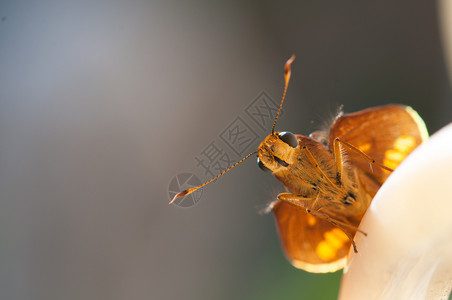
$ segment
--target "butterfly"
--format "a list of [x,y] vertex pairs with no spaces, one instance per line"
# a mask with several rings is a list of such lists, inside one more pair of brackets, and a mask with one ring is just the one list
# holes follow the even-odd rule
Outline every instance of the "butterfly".
[[290,192],[278,194],[278,199],[270,205],[275,217],[279,234],[286,256],[295,267],[314,273],[333,272],[343,268],[347,264],[349,250],[352,245],[357,252],[353,239],[363,216],[378,190],[391,173],[411,151],[424,141],[428,136],[424,123],[411,107],[400,105],[387,105],[367,109],[354,113],[342,115],[337,118],[327,132],[315,132],[308,137],[287,132],[278,133],[268,136],[259,147],[259,165],[265,170],[271,170],[274,176],[283,183]]
[[364,214],[378,190],[392,172],[411,151],[429,137],[424,123],[420,117],[411,107],[397,104],[369,108],[358,112],[347,114],[339,113],[328,130],[314,132],[307,136],[295,134],[287,131],[275,132],[275,127],[286,93],[291,74],[291,65],[295,57],[293,56],[286,62],[284,70],[285,86],[279,109],[276,115],[271,134],[266,137],[255,152],[248,155],[225,171],[200,186],[183,191],[176,195],[171,202],[196,190],[214,180],[252,155],[257,153],[258,166],[265,171],[271,172],[286,188],[286,192],[278,195],[276,200],[271,203],[268,209],[273,212],[284,252],[293,266],[313,273],[333,272],[346,267],[351,246],[357,252],[354,238]]

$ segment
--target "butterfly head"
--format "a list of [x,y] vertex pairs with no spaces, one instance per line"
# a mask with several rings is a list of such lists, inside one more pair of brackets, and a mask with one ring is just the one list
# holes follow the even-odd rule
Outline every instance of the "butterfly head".
[[298,147],[299,142],[297,137],[292,133],[287,131],[285,132],[276,132],[267,136],[264,140],[260,145],[258,149],[258,156],[257,161],[258,165],[261,169],[265,171],[274,172],[282,168],[288,167],[291,162],[291,159],[294,149]]

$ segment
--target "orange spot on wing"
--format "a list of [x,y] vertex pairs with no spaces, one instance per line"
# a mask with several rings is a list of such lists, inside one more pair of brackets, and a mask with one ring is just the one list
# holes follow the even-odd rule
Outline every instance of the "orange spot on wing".
[[416,142],[414,138],[409,136],[400,136],[394,143],[394,149],[395,149],[401,152],[411,152],[416,146]]
[[397,150],[387,150],[385,153],[385,158],[394,162],[399,162],[399,163],[406,157],[405,153],[401,152]]
[[318,256],[322,259],[326,261],[332,260],[335,256],[337,252],[337,250],[330,245],[327,241],[322,241],[317,245],[316,250],[316,252]]
[[401,136],[396,139],[393,145],[393,149],[388,149],[385,153],[384,165],[393,169],[395,169],[417,145],[416,141],[413,137],[409,136]]
[[312,227],[313,226],[317,223],[317,221],[315,217],[309,214],[307,216],[307,221],[308,225]]
[[348,238],[344,232],[338,228],[333,228],[332,230],[325,232],[324,236],[325,240],[319,243],[316,248],[316,252],[319,257],[324,260],[327,261],[331,260],[335,258],[337,254],[339,249],[340,249],[348,242]]
[[335,247],[333,248],[339,249],[347,240],[348,242],[348,238],[343,231],[337,228],[332,229],[332,230],[325,233],[325,240],[331,245]]

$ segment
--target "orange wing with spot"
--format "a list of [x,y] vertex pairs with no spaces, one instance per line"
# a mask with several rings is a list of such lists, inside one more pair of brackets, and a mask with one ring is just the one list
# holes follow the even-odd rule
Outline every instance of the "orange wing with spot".
[[[384,106],[366,109],[355,113],[350,113],[338,118],[333,124],[330,130],[330,137],[329,141],[330,149],[333,149],[333,143],[336,138],[346,141],[360,150],[378,162],[383,164],[391,169],[395,169],[408,154],[429,136],[424,123],[417,113],[411,107],[400,105],[387,105]],[[345,150],[347,155],[347,161],[355,166],[369,177],[374,179],[381,185],[386,179],[390,173],[378,167],[369,168],[369,163],[358,154],[354,152]]]
[[273,212],[275,216],[279,233],[285,253],[287,257],[295,267],[311,272],[318,273],[333,272],[343,268],[347,262],[347,257],[350,247],[350,241],[343,231],[324,220],[315,217],[307,213],[301,208],[292,205],[283,201],[275,201],[273,208]]

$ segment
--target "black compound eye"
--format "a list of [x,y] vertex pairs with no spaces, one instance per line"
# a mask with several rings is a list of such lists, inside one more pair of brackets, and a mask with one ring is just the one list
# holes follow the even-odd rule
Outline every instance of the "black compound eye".
[[298,140],[296,136],[293,133],[289,132],[285,131],[287,132],[283,132],[279,133],[278,137],[284,142],[293,148],[296,148],[298,145]]
[[261,162],[258,156],[257,161],[258,165],[260,169],[266,172],[273,172],[263,164],[262,161]]

